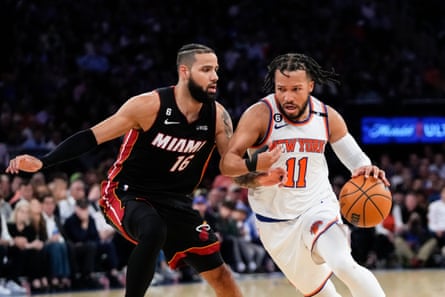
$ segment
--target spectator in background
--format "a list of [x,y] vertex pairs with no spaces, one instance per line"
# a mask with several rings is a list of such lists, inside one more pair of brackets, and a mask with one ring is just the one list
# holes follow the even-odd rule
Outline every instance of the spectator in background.
[[433,233],[437,241],[438,247],[440,249],[442,257],[445,257],[445,186],[440,193],[440,199],[432,202],[431,203],[428,208],[428,226],[429,230]]
[[200,216],[204,219],[207,209],[207,200],[204,195],[200,195],[193,198],[193,209],[194,209],[199,212]]
[[445,179],[445,156],[442,154],[444,153],[435,153],[434,156],[433,162],[429,165],[429,170],[438,174],[440,178]]
[[[7,268],[7,262],[8,250],[10,246],[13,242],[8,230],[7,223],[4,215],[2,211],[0,211],[0,278],[6,278],[8,273]],[[2,283],[0,283],[0,296],[5,295],[10,295],[11,291]],[[0,191],[0,199],[4,199],[2,197]]]
[[375,237],[373,245],[373,250],[368,257],[366,266],[372,268],[384,268],[398,265],[398,263],[394,263],[394,253],[395,249],[394,242],[396,235],[400,233],[403,227],[403,224],[400,204],[396,202],[398,198],[394,198],[399,195],[404,196],[400,193],[393,193],[393,203],[389,215],[379,224],[375,228]]
[[[66,173],[60,172],[56,172],[52,177],[48,185],[48,187],[52,194],[55,200],[56,204],[56,207],[59,202],[60,201],[65,200],[67,199],[68,189],[68,177]],[[57,214],[60,215],[59,211],[57,209]]]
[[248,205],[247,194],[247,188],[243,188],[238,185],[234,183],[228,187],[227,196],[226,194],[225,200],[233,201],[236,203],[241,202],[246,205]]
[[83,180],[79,178],[72,181],[69,187],[69,191],[66,199],[58,202],[58,207],[60,218],[63,224],[67,218],[71,216],[74,212],[76,205],[76,201],[86,199],[86,193],[85,184]]
[[9,269],[6,287],[13,293],[25,294],[26,290],[21,283],[19,277],[26,276],[31,285],[31,291],[37,292],[42,289],[42,284],[40,278],[44,276],[40,274],[42,267],[41,259],[45,258],[42,250],[43,248],[43,242],[37,238],[36,230],[31,226],[30,203],[28,200],[23,199],[18,201],[12,213],[11,220],[8,224],[8,231],[11,236],[13,242],[8,252],[8,265]]
[[71,285],[70,274],[71,274],[70,265],[70,259],[68,253],[68,247],[67,247],[63,232],[64,232],[60,219],[56,214],[56,203],[55,199],[51,194],[43,195],[42,202],[42,215],[45,222],[46,230],[48,238],[45,244],[45,248],[48,252],[50,268],[49,269],[50,283],[54,291],[70,289]]
[[48,235],[46,227],[46,223],[43,217],[42,210],[42,204],[37,198],[33,198],[29,203],[30,209],[30,221],[36,235],[35,240],[39,242],[39,246],[42,245],[40,252],[40,257],[35,260],[33,270],[37,270],[36,271],[33,282],[31,285],[32,291],[37,292],[48,292],[49,288],[48,277],[50,272],[49,269],[49,255],[45,245],[48,239]]
[[29,179],[23,179],[20,183],[17,190],[15,192],[13,197],[8,201],[13,209],[18,201],[23,200],[30,202],[33,197],[34,199],[34,190],[32,184],[31,184]]
[[208,193],[207,196],[207,210],[209,214],[215,217],[219,216],[219,209],[221,205],[225,200],[227,192],[227,188],[223,187],[215,187],[217,188],[212,187]]
[[426,214],[423,208],[418,206],[417,198],[415,193],[411,192],[406,194],[403,207],[402,205],[402,216],[403,226],[400,232],[396,237],[394,241],[396,254],[403,266],[415,268],[424,267],[432,255],[437,245],[437,241],[430,233],[426,226]]
[[[3,200],[3,201],[12,195],[11,186],[11,180],[8,174],[0,174],[0,198],[4,199]],[[9,217],[8,215],[7,217]]]
[[235,208],[232,212],[232,217],[235,221],[237,226],[237,238],[238,246],[242,256],[243,263],[242,267],[246,267],[248,272],[257,272],[258,269],[262,267],[266,254],[264,247],[260,244],[254,241],[251,235],[257,231],[252,230],[252,225],[248,224],[247,220],[251,212],[251,210],[241,201],[237,201]]
[[241,253],[239,249],[237,235],[238,237],[238,229],[235,221],[232,216],[232,213],[235,208],[235,203],[232,201],[223,201],[220,205],[218,209],[218,214],[217,219],[215,225],[215,230],[219,240],[221,243],[221,252],[224,259],[235,271],[241,272],[245,271],[246,267],[242,259]]
[[75,206],[74,211],[66,220],[63,225],[71,256],[72,279],[74,287],[91,289],[100,287],[93,274],[95,270],[97,250],[100,238],[94,220],[89,212],[89,202],[85,199],[77,199]]
[[100,209],[98,202],[100,198],[100,192],[99,188],[93,185],[88,193],[89,213],[94,220],[99,237],[99,241],[97,249],[97,253],[103,261],[98,261],[99,267],[106,272],[106,276],[109,281],[109,286],[112,288],[122,288],[123,284],[120,278],[118,267],[120,262],[115,241],[116,234],[116,230],[110,225],[106,221],[102,211]]
[[9,191],[9,182],[8,184],[9,179],[7,175],[1,175],[0,178],[0,215],[1,215],[6,219],[10,217],[12,212],[12,208],[10,204],[6,201],[5,202],[5,197],[8,195]]

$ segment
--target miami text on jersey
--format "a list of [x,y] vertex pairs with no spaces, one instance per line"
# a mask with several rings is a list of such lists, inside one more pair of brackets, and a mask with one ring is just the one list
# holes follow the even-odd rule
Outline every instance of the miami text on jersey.
[[207,141],[201,140],[197,140],[182,138],[178,138],[170,135],[166,135],[162,133],[158,133],[151,143],[154,146],[165,150],[183,153],[194,153],[198,151],[205,145]]

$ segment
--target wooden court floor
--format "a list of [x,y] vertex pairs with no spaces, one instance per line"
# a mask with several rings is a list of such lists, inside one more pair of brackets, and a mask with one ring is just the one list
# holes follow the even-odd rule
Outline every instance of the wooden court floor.
[[[445,269],[434,269],[426,270],[377,270],[373,271],[383,287],[388,297],[434,297],[445,296]],[[303,296],[294,289],[287,280],[280,275],[270,275],[268,276],[243,276],[237,279],[245,297],[301,297]],[[171,285],[165,286],[156,286],[149,289],[146,296],[155,297],[213,297],[214,295],[211,289],[205,282],[200,283]],[[124,290],[104,290],[102,291],[97,291],[74,293],[42,295],[37,295],[45,297],[124,297]],[[340,294],[344,297],[351,297],[346,287],[334,277],[333,280]]]

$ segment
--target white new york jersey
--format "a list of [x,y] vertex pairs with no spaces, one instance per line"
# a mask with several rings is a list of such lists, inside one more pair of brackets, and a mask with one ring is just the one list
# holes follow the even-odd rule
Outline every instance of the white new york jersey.
[[282,146],[282,153],[279,160],[272,167],[283,167],[287,172],[287,180],[283,186],[258,187],[254,189],[249,189],[249,202],[252,208],[257,214],[274,219],[294,219],[311,207],[321,203],[327,199],[337,199],[329,181],[327,163],[324,155],[329,133],[327,110],[325,104],[311,96],[308,104],[310,112],[306,120],[295,122],[290,120],[279,110],[273,93],[261,100],[269,107],[271,113],[268,130],[266,135],[259,146],[267,144],[272,148],[278,145]]

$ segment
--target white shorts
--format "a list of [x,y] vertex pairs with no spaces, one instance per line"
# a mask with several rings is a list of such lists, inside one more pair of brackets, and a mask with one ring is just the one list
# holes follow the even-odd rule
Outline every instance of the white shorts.
[[310,209],[294,220],[275,222],[264,222],[257,219],[256,221],[262,243],[272,258],[291,283],[303,294],[310,296],[320,290],[331,275],[332,271],[316,253],[312,251],[315,243],[319,236],[331,227],[339,223],[342,223],[337,199],[327,199],[321,201],[319,205]]

